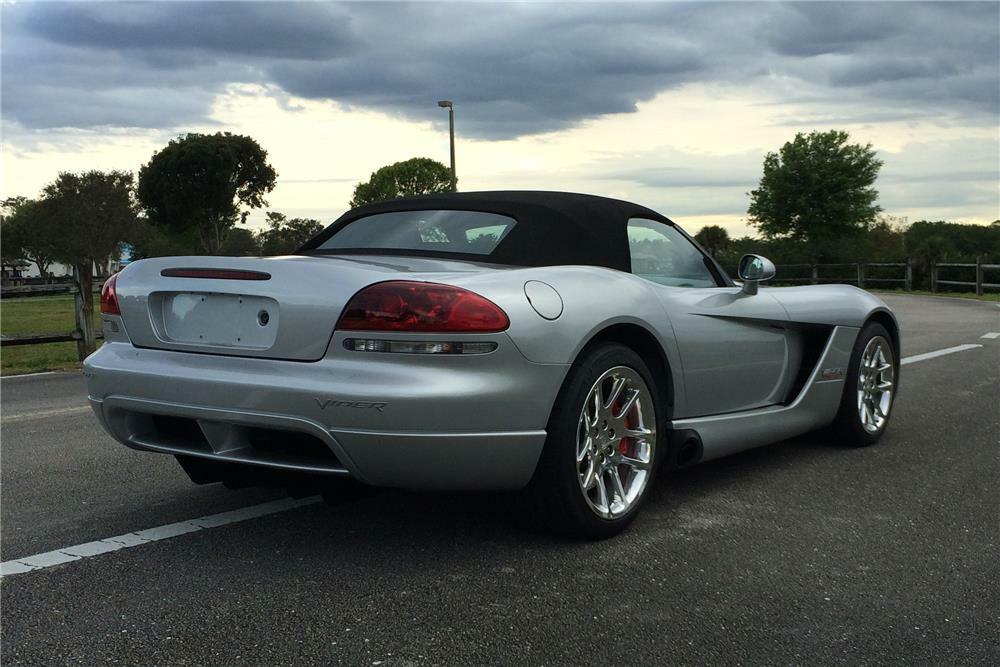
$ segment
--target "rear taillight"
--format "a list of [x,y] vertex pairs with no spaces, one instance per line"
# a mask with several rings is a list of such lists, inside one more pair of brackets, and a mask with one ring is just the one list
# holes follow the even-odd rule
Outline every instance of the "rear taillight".
[[104,284],[102,289],[100,310],[102,314],[121,315],[116,290],[116,282],[118,274],[113,274]]
[[458,287],[432,283],[405,281],[392,281],[372,285],[355,294],[346,307],[337,326],[338,330],[421,332],[498,332],[509,328],[509,318],[498,306],[482,296]]

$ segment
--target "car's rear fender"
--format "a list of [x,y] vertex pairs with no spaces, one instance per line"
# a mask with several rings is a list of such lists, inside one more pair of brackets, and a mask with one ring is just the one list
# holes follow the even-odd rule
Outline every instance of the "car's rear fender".
[[[586,346],[608,331],[620,328],[634,328],[645,332],[659,346],[667,368],[678,371],[670,374],[670,402],[684,403],[684,390],[680,375],[681,361],[669,317],[647,282],[630,274],[606,268],[589,266],[558,266],[518,269],[505,272],[500,277],[483,274],[456,277],[455,284],[483,295],[504,309],[510,317],[509,337],[525,357],[532,362],[551,364],[572,364]],[[525,293],[525,284],[539,282],[551,287],[559,296],[563,307],[557,318],[544,317],[536,310]],[[650,364],[660,363],[660,359],[649,359]]]

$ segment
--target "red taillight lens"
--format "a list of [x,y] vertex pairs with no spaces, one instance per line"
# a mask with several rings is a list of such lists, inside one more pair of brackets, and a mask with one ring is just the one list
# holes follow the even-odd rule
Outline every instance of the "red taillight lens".
[[404,281],[393,281],[372,285],[358,292],[348,303],[337,326],[341,330],[370,331],[441,332],[497,332],[508,329],[509,318],[498,306],[480,295],[458,287],[432,283]]
[[118,274],[114,274],[105,282],[102,289],[100,310],[102,314],[121,315],[116,291],[116,282]]

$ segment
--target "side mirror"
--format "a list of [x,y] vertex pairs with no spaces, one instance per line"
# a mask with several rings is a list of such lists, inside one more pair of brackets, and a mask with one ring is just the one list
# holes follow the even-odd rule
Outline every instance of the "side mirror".
[[747,254],[741,258],[738,269],[738,276],[743,282],[743,292],[748,295],[753,295],[757,294],[759,282],[769,280],[774,277],[776,272],[774,264],[769,260],[761,256],[752,254]]

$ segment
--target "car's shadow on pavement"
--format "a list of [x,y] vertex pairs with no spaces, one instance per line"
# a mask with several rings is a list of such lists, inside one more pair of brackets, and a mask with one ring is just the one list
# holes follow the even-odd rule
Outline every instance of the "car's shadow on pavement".
[[[528,516],[515,494],[459,493],[438,493],[385,489],[370,497],[316,508],[324,517],[322,523],[330,535],[363,533],[364,539],[389,549],[401,543],[466,543],[479,541],[562,550],[575,541],[548,533]],[[850,450],[825,441],[815,433],[679,470],[661,470],[637,522],[620,539],[641,534],[644,524],[655,523],[662,529],[686,525],[691,517],[677,515],[678,511],[700,503],[720,501],[731,498],[735,487],[751,487],[750,496],[758,496],[760,486],[766,487],[768,478],[781,470],[806,471],[817,463],[849,455]]]
[[812,433],[787,440],[755,448],[678,470],[660,470],[652,496],[647,501],[655,504],[669,495],[680,501],[709,494],[721,489],[731,487],[733,483],[753,477],[771,474],[776,470],[805,465],[812,462],[843,455],[851,450],[837,445],[826,438],[824,434]]

